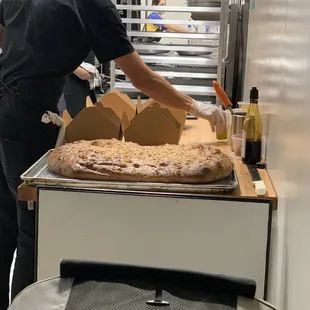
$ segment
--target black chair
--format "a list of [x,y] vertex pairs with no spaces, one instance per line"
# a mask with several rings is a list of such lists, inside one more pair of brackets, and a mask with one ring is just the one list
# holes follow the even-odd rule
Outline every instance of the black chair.
[[62,261],[61,266],[60,277],[39,282],[29,287],[16,297],[9,310],[50,310],[54,309],[61,310],[153,310],[161,309],[174,310],[255,310],[276,309],[267,303],[262,304],[254,298],[257,284],[252,280],[242,279],[178,270],[154,268],[90,262],[72,261]]

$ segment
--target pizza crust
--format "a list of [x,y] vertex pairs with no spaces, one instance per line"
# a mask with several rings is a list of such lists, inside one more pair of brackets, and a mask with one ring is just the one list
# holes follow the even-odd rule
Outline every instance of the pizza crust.
[[50,169],[56,173],[68,178],[90,180],[113,181],[169,183],[192,183],[200,184],[214,182],[228,177],[232,172],[233,167],[230,157],[220,151],[209,146],[200,144],[184,145],[142,146],[135,143],[127,142],[122,142],[115,139],[109,140],[79,141],[67,144],[58,148],[50,153],[48,159],[48,165]]

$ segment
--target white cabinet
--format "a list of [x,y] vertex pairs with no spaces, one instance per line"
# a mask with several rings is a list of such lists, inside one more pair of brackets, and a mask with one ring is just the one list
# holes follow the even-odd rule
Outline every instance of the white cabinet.
[[37,219],[37,276],[38,280],[58,275],[60,260],[64,258],[71,259],[81,259],[149,266],[177,268],[250,278],[258,281],[257,297],[263,297],[267,285],[270,230],[272,212],[269,200],[250,200],[221,196],[214,197],[206,196],[160,194],[136,192],[81,190],[46,188],[39,188]]

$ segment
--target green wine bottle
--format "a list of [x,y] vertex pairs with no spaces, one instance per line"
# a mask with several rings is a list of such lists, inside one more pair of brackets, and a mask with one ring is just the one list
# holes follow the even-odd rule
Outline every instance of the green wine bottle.
[[242,159],[245,164],[250,165],[254,165],[261,161],[261,156],[262,134],[262,121],[259,109],[258,103],[259,93],[257,88],[253,87],[250,92],[250,103],[244,123],[243,129],[242,140]]

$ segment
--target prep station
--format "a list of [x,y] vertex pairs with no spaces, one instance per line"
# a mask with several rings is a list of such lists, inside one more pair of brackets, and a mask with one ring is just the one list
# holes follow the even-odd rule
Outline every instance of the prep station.
[[[261,198],[256,195],[249,172],[239,159],[235,159],[235,179],[229,184],[234,190],[230,193],[211,192],[207,187],[197,185],[189,187],[178,185],[153,184],[107,183],[98,184],[69,180],[60,180],[46,171],[46,162],[31,169],[24,175],[29,177],[29,184],[42,184],[35,187],[24,184],[20,187],[19,194],[20,200],[36,201],[37,225],[37,280],[44,279],[58,274],[59,262],[62,258],[88,259],[101,261],[186,269],[246,277],[257,281],[257,296],[263,297],[267,289],[269,249],[272,212],[277,206],[277,198],[266,171],[261,169],[260,174],[267,187],[267,194]],[[218,142],[210,129],[208,122],[201,120],[188,120],[179,143],[207,143],[227,153],[232,152],[226,142]]]
[[[258,169],[261,178],[265,183],[268,192],[261,197],[256,194],[250,172],[240,159],[232,157],[234,164],[234,171],[230,178],[216,184],[200,185],[161,184],[81,181],[63,178],[48,171],[46,156],[22,175],[24,182],[19,189],[19,200],[28,201],[29,208],[33,207],[37,215],[36,256],[36,279],[40,280],[58,275],[59,261],[64,258],[85,259],[108,262],[184,269],[249,278],[257,281],[257,297],[263,298],[267,296],[272,214],[277,207],[277,197],[266,169]],[[247,36],[242,23],[247,21],[239,18],[245,7],[235,4],[229,5],[228,1],[213,0],[203,7],[195,6],[195,1],[191,1],[191,7],[158,7],[160,11],[183,13],[192,13],[192,20],[178,20],[179,24],[194,26],[218,25],[219,33],[190,33],[186,34],[168,33],[148,33],[147,36],[160,36],[171,39],[186,39],[187,44],[155,44],[151,47],[145,44],[135,45],[145,61],[156,71],[163,75],[178,89],[200,100],[215,103],[215,92],[211,83],[214,78],[220,81],[231,99],[237,99],[243,86],[233,87],[233,82],[243,79],[244,64],[240,60],[244,46],[240,46],[240,36]],[[180,140],[180,144],[207,143],[230,156],[232,151],[227,141],[218,141],[206,120],[186,119]],[[129,82],[123,79],[123,72],[112,63],[111,68],[111,89],[118,89],[136,99],[137,91]],[[143,14],[137,19],[132,19],[129,13],[124,21],[128,26],[129,36],[141,37],[147,35],[142,31],[132,31],[129,26],[134,23],[146,23],[143,13],[154,9],[150,6],[119,5],[118,9],[132,11],[140,10]],[[201,56],[187,56],[196,50]],[[235,59],[239,59],[242,65],[236,64]],[[149,55],[143,54],[144,49]],[[203,55],[213,53],[207,57]]]

